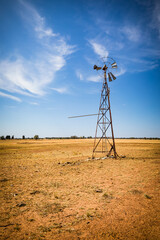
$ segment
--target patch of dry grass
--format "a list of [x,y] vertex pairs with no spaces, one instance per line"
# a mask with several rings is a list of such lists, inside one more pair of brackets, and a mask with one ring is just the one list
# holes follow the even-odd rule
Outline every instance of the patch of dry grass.
[[135,139],[129,140],[116,140],[116,147],[119,155],[126,155],[125,159],[105,159],[85,161],[92,155],[93,139],[76,139],[74,140],[12,140],[0,141],[0,161],[1,173],[0,178],[1,194],[0,239],[111,239],[158,239],[159,235],[158,213],[159,209],[159,197],[158,199],[160,176],[159,171],[160,141],[156,140],[139,140]]

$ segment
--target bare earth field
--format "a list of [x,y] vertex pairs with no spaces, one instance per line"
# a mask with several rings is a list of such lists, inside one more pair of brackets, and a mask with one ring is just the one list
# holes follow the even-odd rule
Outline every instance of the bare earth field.
[[59,240],[86,239],[88,240],[97,239],[101,240],[106,239],[126,239],[156,240],[160,239],[160,190],[160,141],[156,140],[116,140],[116,145],[118,154],[126,155],[126,158],[118,159],[87,160],[92,155],[93,139],[75,140],[10,140],[0,141],[0,164],[1,170],[0,174],[1,198],[0,231],[0,239],[9,239],[13,240],[24,239],[54,239]]

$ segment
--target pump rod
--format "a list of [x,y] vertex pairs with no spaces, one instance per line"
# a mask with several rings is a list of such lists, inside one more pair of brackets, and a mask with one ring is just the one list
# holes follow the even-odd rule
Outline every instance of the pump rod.
[[97,115],[99,114],[87,114],[89,115],[85,115],[73,116],[67,118],[74,118],[85,117]]

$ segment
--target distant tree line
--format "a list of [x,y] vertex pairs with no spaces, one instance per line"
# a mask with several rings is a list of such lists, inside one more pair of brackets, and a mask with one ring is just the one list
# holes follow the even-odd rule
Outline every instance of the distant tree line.
[[92,139],[92,136],[84,137],[86,136],[81,136],[79,137],[75,135],[74,135],[70,137],[45,137],[45,139]]
[[1,141],[2,140],[6,140],[5,139],[7,140],[12,139],[36,139],[34,140],[41,139],[88,139],[92,138],[92,136],[88,136],[88,137],[83,136],[77,137],[79,136],[74,135],[70,137],[50,137],[40,138],[39,135],[34,135],[34,137],[30,137],[32,138],[28,137],[26,138],[25,135],[22,135],[22,138],[14,138],[14,134],[13,136],[7,135],[5,136],[0,136]]
[[120,137],[115,139],[140,139],[153,140],[160,140],[160,138],[158,137]]
[[[50,137],[40,138],[39,135],[34,135],[34,137],[28,138],[30,137],[26,138],[24,134],[22,137],[23,138],[14,138],[14,135],[10,136],[11,135],[7,135],[5,136],[0,136],[0,140],[4,140],[17,139],[36,139],[34,140],[43,139],[92,139],[92,136],[84,137],[86,136],[81,136],[79,137],[75,135],[68,137]],[[154,140],[160,140],[160,138],[156,137],[149,137],[151,138],[143,137],[122,137],[120,138],[115,138],[118,139],[139,139]]]
[[[0,136],[1,141],[2,140],[6,140],[15,139],[13,134],[11,137],[10,135],[6,135],[6,137],[4,136]],[[22,137],[23,140],[24,139],[37,139],[35,140],[39,139],[39,135],[36,135],[32,138],[26,138],[24,134]],[[21,138],[15,138],[17,139],[21,139]]]
[[14,139],[14,135],[10,136],[11,135],[6,135],[6,137],[2,136],[0,138],[1,140],[10,139]]

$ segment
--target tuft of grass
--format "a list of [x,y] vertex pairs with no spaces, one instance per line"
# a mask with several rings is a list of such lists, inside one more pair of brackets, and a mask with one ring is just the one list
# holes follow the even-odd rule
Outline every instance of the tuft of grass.
[[103,196],[103,198],[109,198],[109,195],[106,193],[104,193]]
[[110,199],[108,200],[113,199],[113,197],[110,193],[110,196],[108,193],[104,193],[102,197],[105,199]]
[[133,194],[142,194],[142,191],[135,189],[131,191]]
[[87,214],[86,214],[88,218],[94,217],[93,216],[91,213],[87,212]]
[[64,206],[63,206],[59,203],[54,203],[54,209],[53,209],[55,213],[62,212],[64,208]]
[[[40,233],[40,237],[45,238],[45,235],[41,234]],[[39,240],[40,240],[40,239],[39,238]]]
[[21,229],[19,225],[20,224],[16,224],[16,227],[15,225],[14,230],[20,231]]
[[51,204],[47,203],[48,204],[44,204],[43,207],[39,208],[40,212],[41,215],[44,216],[48,216],[50,214],[56,213],[63,212],[63,209],[66,208],[59,203],[55,203]]
[[36,220],[32,218],[27,220],[30,222],[32,222]]
[[62,224],[60,223],[54,223],[54,227],[53,225],[52,228],[62,228]]
[[40,226],[39,229],[40,230],[43,232],[50,232],[52,228],[53,227],[50,227]]
[[0,182],[5,182],[10,181],[6,178],[2,179],[1,178]]
[[73,156],[74,154],[75,156],[80,154],[77,152],[73,152]]
[[38,194],[41,192],[37,190],[34,191],[29,194],[33,195]]
[[146,194],[143,195],[148,199],[151,199],[152,197]]
[[55,188],[59,188],[60,187],[60,183],[56,182],[54,182],[53,185]]
[[55,193],[54,192],[54,197],[57,199],[60,197]]

